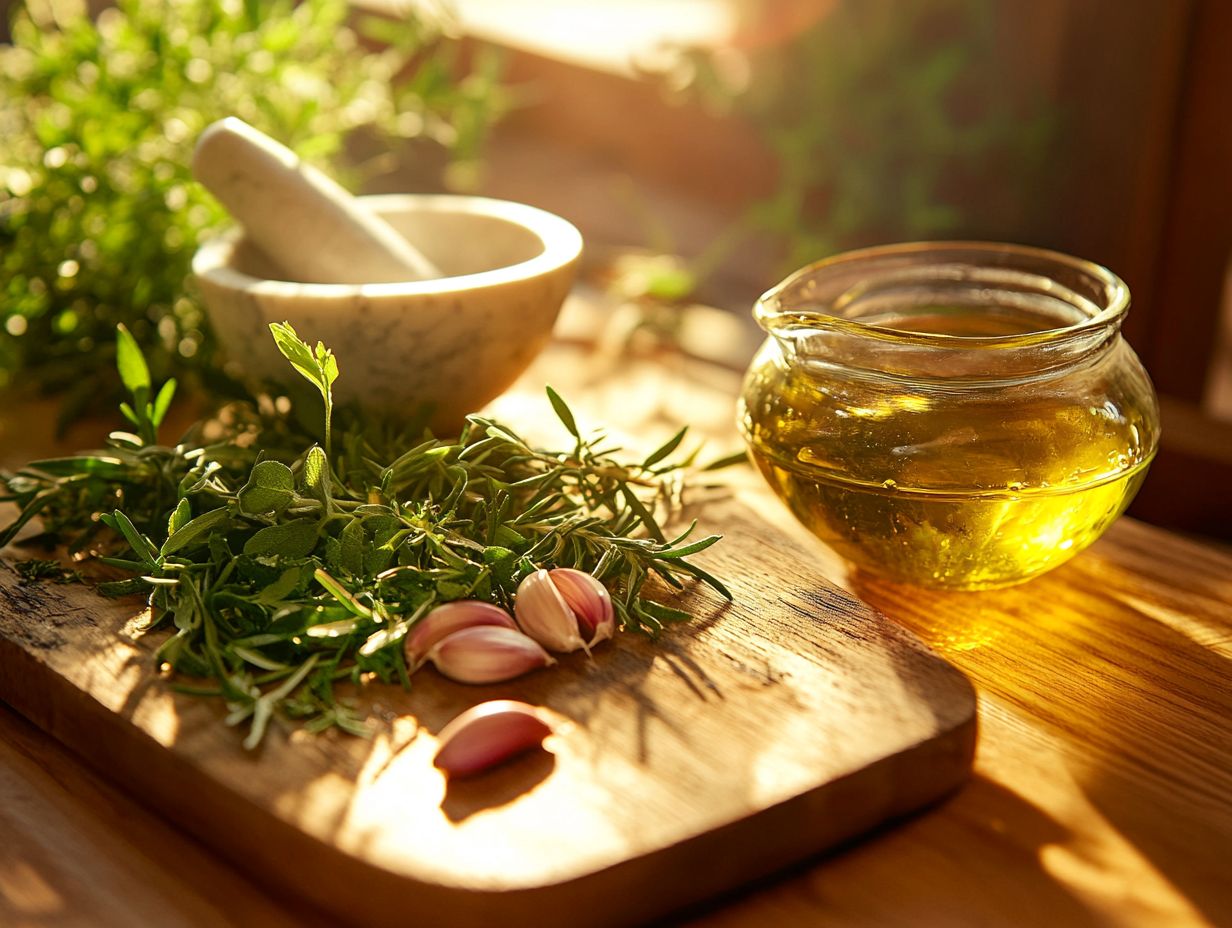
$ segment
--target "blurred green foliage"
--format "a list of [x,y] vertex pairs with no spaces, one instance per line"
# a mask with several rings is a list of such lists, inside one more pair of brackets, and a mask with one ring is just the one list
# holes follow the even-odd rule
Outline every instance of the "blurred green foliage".
[[[795,268],[845,249],[888,240],[918,240],[958,235],[1027,238],[1038,220],[1032,213],[1047,205],[1033,195],[1047,171],[1059,121],[1054,107],[1026,80],[1012,76],[1003,55],[1006,39],[998,34],[1009,8],[992,0],[837,0],[823,17],[789,42],[751,50],[746,55],[695,50],[685,55],[676,81],[715,108],[740,114],[756,127],[778,162],[776,191],[749,210],[747,225],[776,234],[786,244],[785,266]],[[713,266],[716,256],[707,255],[703,263]]]
[[351,15],[345,0],[121,0],[92,20],[79,0],[29,0],[13,17],[11,46],[0,47],[0,364],[0,384],[21,381],[45,389],[66,389],[65,416],[116,396],[113,332],[123,322],[140,343],[158,379],[190,373],[189,385],[214,372],[215,348],[198,303],[186,283],[197,240],[226,220],[219,206],[190,176],[188,165],[195,139],[209,122],[227,115],[238,115],[350,184],[359,179],[336,161],[349,134],[362,129],[385,141],[426,137],[463,162],[476,157],[487,130],[505,104],[497,60],[479,54],[462,75],[446,20]]

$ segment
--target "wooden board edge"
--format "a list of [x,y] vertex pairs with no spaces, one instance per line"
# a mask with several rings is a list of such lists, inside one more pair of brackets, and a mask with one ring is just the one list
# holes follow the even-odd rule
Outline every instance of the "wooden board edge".
[[[748,817],[675,844],[559,884],[499,892],[484,892],[417,881],[361,861],[301,831],[207,776],[203,770],[100,704],[8,638],[0,634],[0,655],[15,672],[9,704],[118,786],[195,836],[239,868],[266,876],[285,892],[308,900],[349,924],[403,924],[408,911],[442,928],[488,926],[497,918],[505,926],[565,927],[575,924],[577,911],[586,911],[595,928],[627,924],[668,914],[767,875],[804,858],[831,849],[883,823],[915,812],[957,789],[970,774],[977,733],[976,699],[969,681],[955,670],[969,692],[970,712],[934,738]],[[910,792],[894,798],[887,784],[897,764],[923,765],[931,772]],[[764,849],[754,865],[730,859],[718,849],[732,841]],[[697,878],[688,885],[660,886],[655,877],[667,867],[683,867]],[[884,797],[872,803],[855,788],[870,778],[887,782]],[[244,835],[222,830],[223,821],[252,821]],[[624,908],[604,913],[595,903],[605,898],[621,898]],[[75,706],[75,712],[57,711],[57,706]],[[766,835],[780,836],[772,846]]]
[[[585,899],[642,897],[647,902],[634,920],[635,924],[729,896],[804,860],[838,850],[881,826],[888,825],[934,805],[958,790],[970,777],[979,730],[973,691],[970,715],[954,727],[897,755],[891,756],[740,820],[701,834],[678,845],[626,861],[587,879],[606,878],[602,890],[588,886]],[[914,790],[904,793],[900,777],[894,801],[868,802],[867,781],[872,777],[889,781],[897,765],[917,765],[929,768],[932,775],[917,782]],[[696,879],[688,888],[677,887],[672,898],[648,898],[647,887],[653,886],[657,873],[670,871],[695,873]],[[748,848],[767,844],[767,833],[791,836],[765,848],[752,867],[745,856],[736,862],[723,851],[734,844]],[[559,896],[552,901],[565,913],[559,921],[543,922],[542,912],[516,925],[550,924],[554,928],[577,925],[566,913],[579,911],[559,902]],[[599,928],[614,928],[632,923],[624,918],[605,922],[600,917],[589,922]]]

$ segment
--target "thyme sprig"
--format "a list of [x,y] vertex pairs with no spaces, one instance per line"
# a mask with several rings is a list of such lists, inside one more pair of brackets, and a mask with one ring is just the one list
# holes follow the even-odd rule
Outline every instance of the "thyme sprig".
[[473,597],[510,607],[519,581],[538,567],[571,567],[591,572],[609,587],[619,621],[626,630],[652,635],[689,615],[644,596],[652,577],[676,590],[697,579],[731,598],[721,582],[689,559],[720,539],[714,535],[694,539],[695,524],[669,538],[654,511],[680,489],[679,473],[693,458],[674,459],[686,435],[684,429],[639,462],[625,463],[603,435],[583,435],[565,401],[548,387],[548,397],[573,444],[565,452],[537,449],[504,423],[472,415],[456,440],[432,437],[392,448],[356,426],[333,433],[331,388],[339,369],[324,345],[309,346],[286,324],[271,326],[279,349],[298,372],[319,388],[324,402],[324,446],[297,434],[290,418],[233,409],[219,421],[197,424],[176,446],[159,445],[155,437],[170,398],[167,386],[155,393],[137,347],[123,331],[119,335],[121,377],[132,398],[123,410],[137,432],[112,432],[103,451],[35,462],[4,479],[19,514],[0,539],[7,545],[36,514],[45,531],[79,553],[111,548],[100,560],[130,576],[98,585],[104,595],[148,594],[156,626],[172,631],[155,656],[180,676],[205,679],[176,685],[182,691],[226,700],[229,724],[249,726],[245,747],[256,747],[274,717],[296,719],[315,732],[334,726],[356,734],[367,733],[365,722],[334,687],[373,679],[411,685],[401,639],[435,604]]

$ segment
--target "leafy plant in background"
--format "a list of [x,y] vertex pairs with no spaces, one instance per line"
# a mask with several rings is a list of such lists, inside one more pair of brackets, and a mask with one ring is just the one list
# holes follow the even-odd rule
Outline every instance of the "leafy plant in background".
[[[957,233],[1007,236],[1033,227],[1034,198],[1056,130],[1056,117],[1046,103],[1008,86],[995,32],[1004,9],[989,0],[838,0],[821,19],[787,43],[751,50],[738,68],[731,68],[732,54],[693,50],[682,56],[680,82],[712,106],[743,115],[757,127],[779,164],[777,189],[750,209],[744,225],[774,234],[786,244],[785,266],[792,269],[845,249],[884,240],[925,239]],[[710,268],[734,246],[732,238],[722,239],[699,263]]]
[[[237,115],[288,144],[313,163],[336,159],[349,135],[363,129],[386,139],[428,138],[464,161],[475,158],[488,127],[504,106],[496,59],[479,55],[470,73],[459,78],[456,46],[442,21],[364,17],[359,30],[383,46],[372,51],[349,26],[346,0],[283,0],[218,3],[211,0],[122,0],[92,20],[81,3],[30,0],[14,15],[12,46],[0,50],[0,382],[67,390],[64,417],[116,395],[112,334],[122,322],[142,346],[158,379],[186,370],[209,375],[216,361],[214,344],[187,279],[197,240],[226,220],[219,206],[189,177],[189,155],[200,129],[221,116]],[[340,173],[345,183],[359,180],[353,171]]]

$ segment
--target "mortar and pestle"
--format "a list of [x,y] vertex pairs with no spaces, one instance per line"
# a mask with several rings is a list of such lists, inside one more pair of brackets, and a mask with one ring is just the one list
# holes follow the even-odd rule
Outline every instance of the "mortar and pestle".
[[288,320],[306,342],[323,341],[337,356],[341,374],[334,386],[335,401],[392,422],[426,421],[438,435],[457,431],[466,416],[508,389],[545,345],[571,283],[583,243],[579,231],[564,219],[528,205],[472,196],[407,194],[355,197],[277,142],[238,119],[228,118],[207,127],[196,147],[192,171],[243,227],[201,245],[192,262],[211,324],[230,361],[253,388],[274,387],[299,396],[298,376],[276,350],[267,325]]

